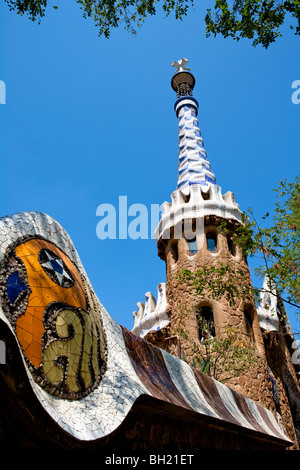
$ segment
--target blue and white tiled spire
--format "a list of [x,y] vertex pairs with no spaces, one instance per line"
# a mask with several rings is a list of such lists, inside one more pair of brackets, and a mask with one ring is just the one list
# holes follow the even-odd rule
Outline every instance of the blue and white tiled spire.
[[204,148],[197,117],[198,111],[198,102],[193,96],[193,90],[195,83],[195,78],[186,67],[187,59],[172,62],[177,69],[172,78],[171,85],[177,96],[174,108],[179,122],[179,155],[177,188],[171,195],[172,202],[165,202],[162,206],[162,214],[154,235],[159,247],[159,256],[165,257],[165,246],[164,241],[169,239],[171,231],[175,232],[176,227],[181,231],[183,221],[191,224],[195,221],[203,221],[205,216],[212,215],[237,221],[242,224],[243,215],[235,201],[234,195],[230,190],[222,195],[222,189],[216,182],[216,178],[212,170]]
[[198,110],[198,101],[192,96],[192,92],[195,82],[194,77],[185,66],[187,60],[183,59],[177,62],[174,61],[172,65],[178,68],[172,79],[172,87],[177,93],[178,98],[175,104],[175,110],[178,118],[179,130],[179,156],[178,179],[177,187],[186,195],[190,193],[190,186],[196,184],[203,186],[216,183],[216,179],[214,174],[211,169],[210,164],[205,151],[197,118]]
[[216,180],[215,176],[211,169],[210,163],[207,157],[198,123],[196,107],[194,101],[192,105],[189,102],[190,100],[185,99],[178,112],[179,128],[179,158],[178,179],[177,188],[181,190],[184,194],[188,194],[190,191],[190,186],[194,184],[198,184],[206,186],[209,184],[215,184]]

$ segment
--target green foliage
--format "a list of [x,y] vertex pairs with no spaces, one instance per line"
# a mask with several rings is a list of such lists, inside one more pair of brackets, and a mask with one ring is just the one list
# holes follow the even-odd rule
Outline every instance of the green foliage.
[[[183,340],[182,351],[182,360],[191,366],[200,370],[204,373],[219,381],[224,382],[237,377],[250,368],[259,361],[256,348],[254,343],[242,333],[240,327],[228,326],[224,328],[219,338],[212,335],[212,331],[214,331],[214,325],[213,321],[209,321],[199,314],[197,316],[199,331],[203,335],[201,341],[196,342],[189,341],[189,332],[180,327],[177,329],[176,334]],[[176,315],[179,320],[192,313],[185,305],[181,306],[176,309]],[[188,361],[185,350],[187,343],[190,350],[191,361]],[[245,338],[244,342],[240,338]]]
[[[218,229],[227,236],[231,236],[233,242],[241,248],[244,257],[260,257],[260,266],[254,269],[255,274],[262,279],[266,277],[270,280],[270,292],[279,296],[285,302],[300,309],[300,174],[291,183],[286,180],[280,182],[275,190],[276,196],[275,206],[272,218],[268,212],[262,219],[263,224],[258,224],[251,209],[245,217],[246,223],[237,228],[232,234],[232,228],[225,220]],[[239,330],[231,328],[226,329],[226,334],[219,338],[209,336],[210,326],[205,324],[206,319],[202,318],[198,322],[200,331],[209,333],[202,342],[194,343],[192,366],[197,366],[203,371],[217,380],[226,381],[233,377],[237,377],[258,360],[255,351],[255,344],[245,344],[240,340],[241,336]],[[243,299],[253,294],[259,294],[260,290],[253,288],[246,278],[245,272],[228,263],[215,261],[214,265],[205,266],[201,269],[194,272],[185,269],[178,273],[177,279],[192,288],[200,299],[205,297],[218,300],[225,297],[230,305],[234,305],[236,298]],[[275,284],[277,293],[272,289]]]
[[182,356],[183,362],[184,360],[187,364],[188,363],[186,355],[184,350],[183,349]]
[[217,262],[216,264],[207,266],[193,272],[187,269],[184,269],[178,273],[177,278],[180,283],[186,284],[193,289],[200,299],[204,294],[207,298],[218,300],[224,296],[227,300],[230,306],[234,306],[236,298],[244,298],[250,293],[248,285],[245,281],[245,273],[237,266],[234,270],[227,262]]
[[[83,12],[83,18],[92,18],[100,36],[109,37],[112,29],[123,26],[125,30],[135,34],[137,29],[142,25],[148,16],[156,15],[158,1],[152,0],[76,0]],[[29,18],[34,21],[45,16],[45,12],[48,2],[47,0],[4,0],[9,6],[11,10],[15,10],[19,15],[27,14]],[[182,20],[185,15],[187,15],[189,9],[193,4],[193,0],[163,0],[162,7],[165,16],[169,16],[172,11],[176,19]],[[51,5],[56,9],[59,7]]]
[[[238,232],[235,235],[235,241],[241,246],[244,244],[243,248],[246,255],[253,257],[259,256],[262,260],[259,267],[254,269],[255,274],[261,278],[267,276],[270,281],[271,285],[276,285],[277,292],[282,297],[284,301],[295,307],[300,308],[300,175],[297,175],[294,181],[290,182],[286,180],[279,182],[278,187],[274,190],[276,194],[276,201],[272,218],[268,212],[262,219],[262,224],[259,224],[255,218],[252,210],[249,210],[249,214],[252,219],[248,225],[243,228],[244,232],[249,231],[248,235],[252,237],[252,243],[244,243],[244,233],[241,238]],[[264,225],[268,222],[268,226]]]
[[[291,18],[290,28],[294,30],[296,35],[300,35],[300,0],[233,0],[229,3],[225,0],[215,0],[214,8],[207,10],[205,18],[207,36],[220,34],[224,37],[231,37],[237,41],[244,37],[253,40],[253,45],[261,44],[265,49],[281,35],[280,29],[287,15]],[[159,5],[167,17],[173,12],[175,18],[181,20],[186,16],[194,4],[194,0],[163,0],[160,4],[158,0],[76,0],[83,12],[83,16],[92,18],[101,36],[109,37],[113,28],[123,26],[125,30],[136,33],[136,29],[140,27],[148,16],[157,15]],[[47,0],[5,0],[11,10],[16,10],[20,15],[27,14],[30,19],[34,21],[43,17],[48,3]],[[57,9],[57,5],[52,7]]]
[[266,48],[278,38],[282,36],[280,28],[283,24],[287,14],[298,21],[296,27],[291,23],[290,28],[295,30],[296,35],[300,35],[300,4],[299,0],[233,0],[230,3],[225,0],[215,0],[214,13],[209,9],[205,18],[207,35],[213,34],[215,36],[219,33],[225,37],[229,36],[238,41],[242,38],[247,38],[253,40],[253,46],[260,44]]
[[[291,304],[298,307],[300,303],[300,175],[298,175],[293,182],[281,181],[277,189],[275,189],[277,198],[274,212],[270,226],[266,228],[260,227],[254,219],[256,229],[255,238],[256,248],[262,253],[265,263],[256,270],[256,274],[262,277],[268,275],[271,281],[276,284],[277,289],[281,294],[286,296],[286,301]],[[266,214],[265,219],[269,219],[269,214]]]
[[[209,357],[205,358],[201,356],[200,355],[200,359],[198,361],[200,364],[200,370],[204,373],[208,375],[210,375],[210,368],[211,358]],[[196,367],[196,364],[194,358],[193,361],[192,367]]]
[[[254,216],[253,211],[249,209],[246,219],[247,223],[238,227],[233,234],[225,219],[219,227],[219,231],[231,236],[234,243],[241,248],[244,257],[260,258],[260,265],[253,269],[255,275],[261,279],[268,278],[270,282],[270,292],[275,293],[271,286],[276,286],[277,295],[285,302],[294,307],[300,309],[300,174],[292,182],[280,181],[275,191],[277,197],[272,218],[268,212],[262,219],[262,224],[258,223]],[[216,261],[215,265],[206,266],[199,270],[194,272],[184,269],[178,276],[178,280],[191,286],[200,298],[204,292],[206,296],[217,300],[224,296],[228,301],[232,306],[236,297],[244,299],[248,296],[258,297],[261,289],[253,288],[246,280],[245,273],[240,269],[231,267],[229,263]],[[268,222],[269,226],[263,226]]]
[[[258,362],[258,357],[256,351],[255,345],[249,342],[247,344],[241,341],[241,333],[239,328],[227,327],[224,334],[221,338],[214,337],[210,337],[199,343],[194,342],[193,353],[193,362],[189,365],[198,367],[203,372],[217,380],[224,382],[239,376]],[[206,328],[209,330],[209,326]]]
[[179,327],[177,331],[178,336],[179,336],[184,339],[188,339],[189,333],[189,332],[184,330],[183,328]]
[[5,0],[11,10],[15,10],[19,15],[27,14],[29,19],[33,21],[37,19],[41,19],[45,15],[45,11],[47,4],[47,0]]

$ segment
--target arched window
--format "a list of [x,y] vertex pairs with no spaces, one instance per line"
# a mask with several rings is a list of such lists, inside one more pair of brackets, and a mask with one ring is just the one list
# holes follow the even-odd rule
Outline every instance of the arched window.
[[255,342],[252,321],[251,315],[246,311],[244,311],[244,317],[246,328],[247,334],[250,339],[250,340],[253,344]]
[[215,337],[215,332],[214,319],[213,312],[211,308],[207,306],[204,306],[197,309],[197,320],[198,326],[199,340],[202,341],[211,337]]
[[177,263],[178,259],[178,246],[177,242],[173,242],[171,245],[170,250],[172,258],[174,264]]
[[233,239],[231,235],[228,235],[227,238],[228,247],[229,251],[232,255],[233,256],[237,255],[236,254],[236,247],[234,241],[233,243]]
[[213,252],[217,252],[217,235],[214,233],[207,233],[206,237],[207,243],[207,245],[208,251]]
[[189,255],[193,255],[197,253],[198,249],[197,247],[197,243],[196,236],[195,238],[191,240],[187,240],[188,249]]

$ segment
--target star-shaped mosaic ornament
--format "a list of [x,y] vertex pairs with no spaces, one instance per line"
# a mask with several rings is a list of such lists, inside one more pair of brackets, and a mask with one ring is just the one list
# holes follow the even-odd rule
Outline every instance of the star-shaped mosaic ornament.
[[66,267],[65,264],[61,258],[57,256],[53,253],[46,249],[42,249],[39,254],[39,261],[41,266],[46,273],[54,282],[62,287],[69,287],[74,284],[74,280],[69,272]]

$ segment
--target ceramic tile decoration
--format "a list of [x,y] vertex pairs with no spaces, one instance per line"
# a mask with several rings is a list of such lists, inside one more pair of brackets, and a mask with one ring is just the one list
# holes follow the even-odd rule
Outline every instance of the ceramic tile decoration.
[[[137,399],[143,395],[159,399],[195,413],[213,418],[222,422],[231,422],[246,429],[253,429],[266,436],[272,436],[286,443],[290,442],[277,423],[270,411],[232,391],[223,385],[193,369],[184,362],[157,348],[119,325],[112,319],[96,296],[78,255],[68,234],[54,219],[42,213],[28,212],[0,218],[0,288],[1,300],[0,319],[10,330],[19,349],[32,392],[60,429],[83,442],[96,440],[109,435],[125,420]],[[153,316],[149,324],[139,319],[137,325],[145,328],[159,327],[165,308],[165,285],[160,285],[157,305],[149,294],[143,312],[144,318]]]
[[165,283],[159,283],[158,288],[157,303],[151,291],[145,294],[145,303],[138,302],[137,307],[138,307],[138,311],[133,312],[134,322],[134,326],[132,330],[134,334],[144,337],[151,331],[158,331],[163,328],[169,323],[169,319],[166,312],[167,307],[166,294],[166,288]]
[[263,282],[262,288],[260,292],[257,308],[260,324],[261,328],[268,331],[279,331],[279,326],[280,318],[283,317],[284,318],[285,326],[289,331],[292,337],[293,335],[292,328],[287,314],[285,308],[283,301],[278,293],[274,284],[270,284],[267,275]]
[[216,184],[216,178],[213,172],[205,150],[198,121],[198,101],[191,95],[194,84],[194,78],[182,64],[187,62],[186,58],[183,62],[172,62],[178,71],[173,75],[172,86],[177,92],[177,100],[174,107],[178,122],[178,169],[177,188],[171,195],[171,202],[164,202],[162,206],[162,216],[154,234],[156,241],[169,239],[172,230],[181,234],[182,221],[186,227],[194,220],[198,220],[210,215],[242,222],[244,218],[243,214],[235,200],[234,194],[228,190],[224,195],[220,186]]
[[243,219],[243,214],[235,200],[234,194],[228,190],[223,196],[221,187],[216,184],[209,184],[205,186],[198,184],[194,184],[189,187],[189,195],[186,199],[181,190],[177,189],[171,194],[171,203],[166,201],[162,205],[162,214],[158,226],[154,232],[154,236],[157,241],[160,239],[165,240],[169,240],[171,228],[174,228],[175,234],[178,226],[178,233],[181,233],[182,221],[187,225],[193,220],[203,219],[206,215],[211,215],[239,221],[240,223]]
[[189,186],[196,184],[207,186],[209,183],[216,184],[216,179],[211,169],[209,160],[208,160],[201,135],[197,117],[198,108],[196,100],[190,98],[180,101],[177,110],[179,133],[179,163],[177,188],[185,195],[189,194],[190,190]]
[[180,232],[183,220],[186,225],[193,220],[199,220],[208,215],[212,215],[230,219],[240,222],[243,220],[243,215],[238,205],[235,201],[234,194],[230,191],[226,192],[223,196],[221,187],[216,184],[216,179],[211,169],[210,164],[205,151],[197,118],[198,108],[198,103],[192,96],[187,97],[183,97],[177,100],[175,110],[178,118],[179,138],[178,171],[177,189],[171,195],[172,202],[164,202],[162,206],[163,213],[154,234],[156,240],[170,238],[170,232],[171,228],[176,232],[176,226]]
[[259,304],[257,310],[261,327],[262,328],[269,331],[278,331],[279,327],[279,317],[277,311],[277,305],[278,301],[276,296],[269,291],[274,290],[274,286],[270,289],[267,276],[265,278],[263,284],[262,290],[260,294]]

